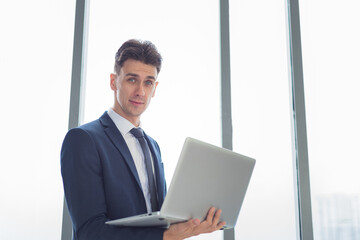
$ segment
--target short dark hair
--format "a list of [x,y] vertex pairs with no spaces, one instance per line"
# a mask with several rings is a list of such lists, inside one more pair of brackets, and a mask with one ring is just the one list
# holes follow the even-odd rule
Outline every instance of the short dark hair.
[[143,62],[145,64],[152,65],[156,67],[158,74],[161,68],[162,58],[160,54],[154,44],[149,41],[144,41],[132,39],[123,43],[116,53],[115,58],[114,70],[116,74],[119,74],[121,68],[126,60],[131,59]]

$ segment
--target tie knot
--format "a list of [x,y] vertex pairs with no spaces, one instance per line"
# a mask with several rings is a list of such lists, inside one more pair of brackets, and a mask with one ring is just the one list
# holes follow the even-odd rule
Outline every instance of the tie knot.
[[144,133],[142,129],[140,128],[133,128],[129,131],[137,138],[142,138],[144,137]]

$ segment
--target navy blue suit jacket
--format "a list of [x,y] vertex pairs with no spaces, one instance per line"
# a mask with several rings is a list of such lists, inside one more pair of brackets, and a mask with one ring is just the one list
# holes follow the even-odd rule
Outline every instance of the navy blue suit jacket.
[[[73,225],[74,240],[118,240],[122,239],[129,240],[135,239],[144,240],[162,240],[164,228],[145,228],[115,227],[104,224],[106,221],[145,213],[147,212],[145,200],[140,183],[139,177],[132,157],[125,141],[121,134],[107,113],[104,113],[99,119],[69,131],[64,140],[61,151],[61,171],[63,179],[65,196]],[[158,194],[159,206],[162,205],[166,192],[166,188],[163,165],[161,159],[160,150],[157,142],[145,134],[146,139],[149,145],[153,157]]]

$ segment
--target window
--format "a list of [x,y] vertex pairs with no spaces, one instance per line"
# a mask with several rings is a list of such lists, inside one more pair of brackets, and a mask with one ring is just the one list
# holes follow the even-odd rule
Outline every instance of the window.
[[359,25],[360,19],[358,13],[360,9],[360,2],[349,0],[340,2],[332,1],[306,1],[300,1],[301,24],[306,110],[311,187],[312,193],[312,208],[314,231],[314,240],[327,240],[340,239],[345,240],[360,239],[360,177],[358,173],[360,166],[358,155],[360,127],[360,106],[359,83],[360,49],[359,45],[360,39]]
[[40,1],[1,1],[0,6],[0,22],[1,26],[0,51],[0,102],[1,106],[0,135],[1,151],[0,183],[1,195],[0,202],[1,222],[0,239],[22,239],[37,240],[60,239],[63,205],[63,190],[60,172],[60,147],[68,126],[69,98],[70,94],[71,70],[75,5],[73,1],[48,0]]
[[277,240],[281,239],[286,240],[297,239],[296,228],[294,190],[291,132],[291,122],[287,52],[286,22],[284,1],[230,1],[230,25],[232,97],[233,131],[233,150],[256,159],[257,161],[235,230],[235,239]]

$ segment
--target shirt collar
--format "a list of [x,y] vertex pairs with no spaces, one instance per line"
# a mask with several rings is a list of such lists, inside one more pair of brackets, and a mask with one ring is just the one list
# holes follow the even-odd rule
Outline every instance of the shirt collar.
[[119,131],[120,131],[122,135],[124,135],[128,134],[131,129],[135,127],[132,123],[117,113],[111,108],[108,110],[108,114],[115,124]]

